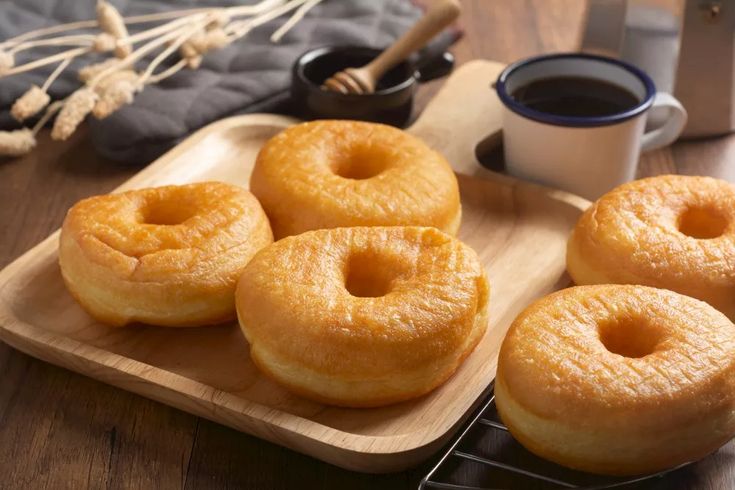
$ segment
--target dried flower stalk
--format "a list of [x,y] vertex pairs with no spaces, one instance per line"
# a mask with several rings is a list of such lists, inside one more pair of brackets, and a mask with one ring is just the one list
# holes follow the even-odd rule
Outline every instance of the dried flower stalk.
[[114,72],[97,82],[93,88],[101,97],[104,92],[108,90],[111,86],[120,82],[138,83],[137,82],[141,76],[132,69],[122,69]]
[[52,139],[57,140],[66,140],[93,109],[98,99],[98,95],[94,90],[85,87],[73,92],[64,104],[57,117],[54,123],[51,135]]
[[[93,87],[104,77],[117,70],[126,68],[133,65],[137,61],[149,53],[154,51],[163,45],[176,38],[182,37],[180,31],[173,31],[151,41],[137,49],[128,56],[120,60],[115,64],[103,70],[95,75],[87,84]],[[195,26],[189,29],[192,33],[199,27],[196,23]]]
[[272,34],[270,40],[275,43],[278,43],[285,35],[291,29],[316,5],[322,1],[320,0],[309,0],[302,4],[296,11],[291,18]]
[[189,69],[194,70],[198,69],[200,67],[203,60],[203,57],[199,55],[194,55],[196,56],[192,56],[185,58],[186,64],[186,65]]
[[228,24],[233,19],[226,9],[220,9],[210,14],[210,22],[205,26],[206,30],[213,30],[218,28],[222,28]]
[[8,76],[24,72],[60,61],[64,61],[90,52],[91,48],[81,47],[69,50],[59,53],[21,65],[12,67],[4,71],[5,72],[0,71],[0,76]]
[[30,89],[23,94],[20,98],[15,101],[11,109],[11,114],[16,120],[21,122],[35,115],[50,103],[50,96],[42,88],[35,85],[32,85]]
[[[0,49],[16,45],[27,40],[68,31],[98,27],[97,19],[80,21],[37,29],[22,34],[7,40],[0,42]],[[212,11],[213,7],[187,9],[126,17],[123,19],[127,25],[165,21]],[[251,5],[228,7],[221,9],[227,11],[230,17],[258,15],[276,6],[285,2],[285,0],[262,0],[261,2]]]
[[0,131],[0,155],[11,156],[20,156],[28,153],[36,146],[36,136],[38,132],[61,107],[63,102],[56,102],[50,105],[44,114],[32,129],[26,128],[13,131]]
[[101,62],[88,65],[80,69],[78,73],[78,79],[83,82],[88,82],[99,74],[108,69],[119,64],[119,60],[115,58],[111,58]]
[[197,33],[193,35],[185,42],[181,45],[180,52],[183,58],[190,58],[203,55],[214,49],[220,49],[230,43],[232,40],[221,28],[217,28],[212,30]]
[[117,45],[117,41],[115,37],[105,32],[104,32],[97,35],[94,40],[93,45],[95,51],[102,53],[112,51],[116,49]]
[[67,59],[59,64],[56,69],[52,72],[41,87],[34,85],[22,96],[14,103],[11,109],[11,115],[20,122],[35,115],[48,105],[50,101],[50,97],[47,92],[50,87],[57,78],[70,63],[72,59]]
[[286,3],[280,2],[273,2],[275,7],[263,14],[244,21],[234,21],[227,26],[229,29],[224,30],[229,34],[234,34],[235,39],[242,38],[253,29],[270,21],[304,4],[308,0],[292,0]]
[[[102,31],[112,36],[116,41],[128,37],[128,31],[123,18],[115,7],[104,0],[99,0],[96,9],[98,22]],[[132,50],[130,45],[126,44],[118,44],[115,48],[115,55],[119,58],[124,58],[130,54]]]
[[178,72],[182,69],[188,66],[188,60],[182,59],[175,64],[165,70],[150,76],[146,82],[148,84],[155,84],[173,75]]
[[88,46],[94,42],[94,36],[90,35],[72,35],[49,39],[45,39],[30,41],[18,44],[9,49],[9,53],[14,54],[35,48],[44,46],[48,47],[69,46]]
[[92,112],[97,119],[102,119],[107,117],[124,105],[132,103],[138,85],[127,80],[121,80],[111,84],[100,97],[94,106]]
[[13,68],[15,63],[13,54],[2,50],[0,50],[0,75],[4,75],[12,68]]
[[113,73],[98,83],[95,89],[98,95],[98,99],[91,113],[98,119],[102,119],[108,116],[123,106],[132,102],[135,94],[140,85],[139,81],[140,77],[134,70],[124,70]]
[[120,43],[133,44],[150,39],[158,37],[174,30],[178,30],[183,27],[189,26],[198,21],[204,18],[207,14],[198,14],[174,20],[163,25],[144,31],[139,32],[119,41]]
[[[157,83],[186,67],[198,69],[204,55],[214,50],[219,49],[244,36],[252,29],[284,14],[295,11],[287,22],[274,33],[273,39],[278,40],[321,0],[263,0],[254,5],[201,8],[123,18],[115,7],[105,0],[97,0],[96,19],[43,28],[0,42],[0,77],[21,73],[53,63],[60,63],[41,87],[32,85],[13,105],[11,112],[16,119],[23,121],[45,110],[43,115],[32,129],[0,132],[0,154],[17,155],[28,153],[35,145],[35,134],[58,112],[51,134],[52,138],[58,140],[67,139],[90,113],[99,118],[107,117],[123,106],[132,102],[136,93],[146,85]],[[49,104],[48,88],[74,59],[92,52],[113,53],[115,57],[79,69],[78,77],[84,85],[64,100]],[[64,51],[17,66],[13,54],[40,46],[76,46]],[[163,21],[161,25],[130,35],[126,26],[130,24]],[[136,72],[134,65],[152,53],[157,54],[141,72]],[[156,74],[158,66],[178,52],[180,59]],[[68,31],[95,28],[100,30],[94,33],[59,35]]]
[[[167,41],[167,45],[165,49],[155,57],[143,73],[139,81],[142,84],[149,83],[152,76],[155,70],[160,64],[177,50],[181,51],[181,47],[193,36],[200,30],[203,24],[195,24],[187,30],[180,32],[178,38]],[[193,69],[197,69],[201,61],[201,56],[195,54],[183,59],[186,65]],[[203,17],[200,22],[206,23],[207,19]]]
[[28,153],[35,147],[36,143],[35,135],[33,133],[28,127],[13,131],[0,131],[0,155],[13,156],[20,156]]

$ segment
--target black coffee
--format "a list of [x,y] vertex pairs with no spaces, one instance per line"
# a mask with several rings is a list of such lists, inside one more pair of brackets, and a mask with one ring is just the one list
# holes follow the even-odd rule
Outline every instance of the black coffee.
[[626,89],[614,84],[591,78],[571,77],[553,77],[536,80],[515,90],[511,95],[515,100],[532,109],[549,114],[564,116],[581,117],[594,117],[607,116],[623,112],[632,108],[639,104],[639,99],[632,93]]

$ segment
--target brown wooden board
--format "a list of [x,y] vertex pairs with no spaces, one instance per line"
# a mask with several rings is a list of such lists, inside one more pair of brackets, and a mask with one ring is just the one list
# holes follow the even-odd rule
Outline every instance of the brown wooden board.
[[[497,63],[476,60],[459,67],[410,130],[444,153],[458,173],[463,209],[463,221],[459,236],[478,252],[491,281],[491,319],[486,336],[449,382],[421,399],[379,409],[344,409],[318,405],[291,394],[261,375],[249,359],[247,344],[236,324],[188,329],[172,329],[144,326],[113,328],[96,323],[75,303],[63,285],[57,262],[57,231],[0,272],[0,338],[17,349],[44,360],[349,469],[370,472],[394,471],[414,465],[432,454],[448,439],[494,378],[498,347],[513,317],[532,300],[568,284],[564,257],[567,236],[587,202],[577,197],[495,174],[479,166],[474,155],[477,144],[500,128],[500,105],[489,86],[503,66]],[[246,186],[258,150],[267,139],[296,121],[280,116],[261,114],[224,119],[199,131],[117,189],[119,191],[152,186],[210,180],[220,180]]]

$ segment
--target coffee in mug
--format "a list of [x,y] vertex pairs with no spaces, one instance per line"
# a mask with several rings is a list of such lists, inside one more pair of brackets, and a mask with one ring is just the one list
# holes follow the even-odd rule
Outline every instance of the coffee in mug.
[[563,116],[582,117],[607,116],[626,111],[636,106],[639,102],[637,97],[627,89],[606,81],[592,78],[569,76],[561,76],[538,79],[518,88],[512,93],[512,97],[520,103],[537,111]]
[[[666,146],[678,137],[686,122],[686,112],[679,102],[667,93],[657,92],[650,77],[634,66],[619,60],[588,54],[571,53],[540,56],[512,64],[501,73],[495,85],[498,96],[503,104],[503,134],[506,169],[512,175],[569,191],[592,200],[597,198],[614,187],[634,178],[640,152]],[[668,116],[660,127],[645,132],[646,117],[653,106],[668,111]]]

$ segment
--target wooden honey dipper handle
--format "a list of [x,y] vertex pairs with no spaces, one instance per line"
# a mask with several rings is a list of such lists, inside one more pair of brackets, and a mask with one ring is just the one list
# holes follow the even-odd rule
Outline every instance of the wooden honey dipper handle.
[[434,0],[425,14],[413,27],[380,55],[362,69],[369,72],[373,79],[377,81],[389,70],[394,66],[407,58],[410,54],[426,45],[431,39],[459,16],[461,9],[458,0]]

